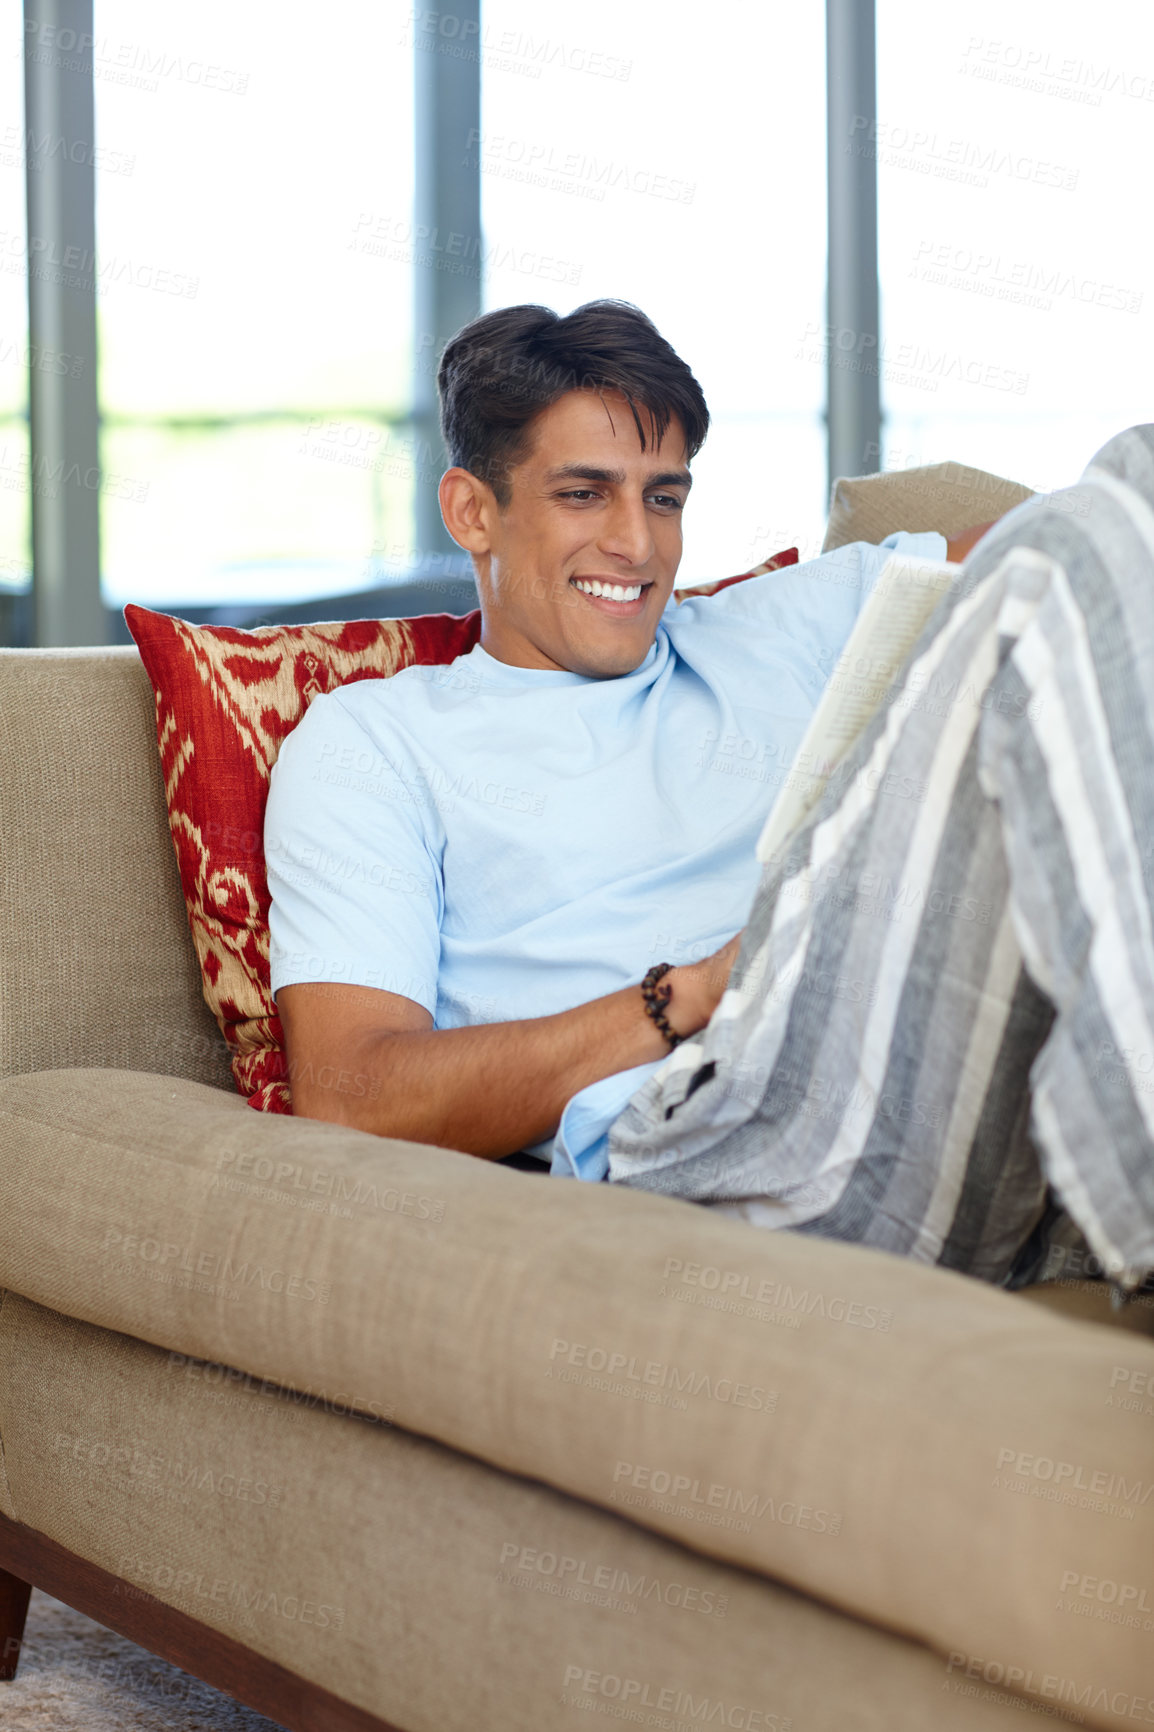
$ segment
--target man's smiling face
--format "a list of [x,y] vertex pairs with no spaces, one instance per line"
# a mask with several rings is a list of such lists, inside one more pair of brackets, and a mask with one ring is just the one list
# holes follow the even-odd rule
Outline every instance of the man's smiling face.
[[647,439],[644,451],[631,408],[620,393],[575,390],[563,396],[533,420],[528,454],[509,470],[510,499],[502,509],[488,488],[478,515],[485,545],[473,545],[483,610],[482,645],[494,658],[515,666],[576,672],[593,678],[612,678],[631,672],[645,659],[672,590],[682,551],[681,513],[691,485],[681,424],[674,418],[660,442],[654,445],[650,417],[639,409]]

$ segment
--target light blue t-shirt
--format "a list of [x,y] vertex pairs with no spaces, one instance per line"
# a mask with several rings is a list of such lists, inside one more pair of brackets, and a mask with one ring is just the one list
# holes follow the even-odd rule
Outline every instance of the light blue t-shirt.
[[[510,667],[478,647],[444,667],[410,667],[388,679],[360,681],[316,698],[282,748],[273,772],[264,829],[271,909],[271,989],[304,982],[340,982],[384,989],[423,1004],[439,1030],[561,1012],[640,980],[654,962],[688,963],[714,952],[745,925],[759,880],[756,839],[861,605],[891,551],[944,559],[942,536],[896,534],[877,548],[860,543],[705,597],[668,603],[645,661],[629,675],[599,680],[575,673]],[[657,1061],[604,1078],[577,1093],[566,1106],[556,1138],[534,1150],[561,1172],[598,1180],[607,1171],[607,1130]]]

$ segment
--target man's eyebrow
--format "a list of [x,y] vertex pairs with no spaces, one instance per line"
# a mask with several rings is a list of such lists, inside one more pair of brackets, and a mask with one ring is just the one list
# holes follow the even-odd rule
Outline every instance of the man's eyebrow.
[[[582,480],[614,485],[623,485],[627,479],[624,470],[577,464],[571,464],[552,469],[546,473],[545,480],[548,485],[561,480]],[[645,477],[646,488],[674,485],[684,487],[687,491],[692,485],[692,477],[688,470],[668,470]]]

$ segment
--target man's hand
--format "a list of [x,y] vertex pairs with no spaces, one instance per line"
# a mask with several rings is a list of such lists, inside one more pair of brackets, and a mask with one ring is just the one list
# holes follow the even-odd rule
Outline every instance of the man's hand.
[[968,529],[951,539],[947,538],[947,560],[952,563],[961,563],[975,545],[987,532],[997,520],[991,521]]
[[690,1034],[698,1031],[708,1022],[726,989],[738,954],[743,933],[739,932],[716,952],[698,962],[672,970],[665,979],[673,984],[673,997],[665,1014],[671,1025],[678,1034]]
[[[646,1011],[638,984],[556,1015],[449,1030],[434,1030],[429,1012],[411,999],[371,988],[315,983],[283,987],[276,998],[285,1034],[294,1114],[497,1159],[554,1135],[564,1106],[580,1089],[605,1077],[664,1057],[670,1049]],[[692,1034],[705,1025],[725,990],[740,941],[740,934],[707,959],[672,969],[664,978],[673,991],[665,1014],[676,1033]]]

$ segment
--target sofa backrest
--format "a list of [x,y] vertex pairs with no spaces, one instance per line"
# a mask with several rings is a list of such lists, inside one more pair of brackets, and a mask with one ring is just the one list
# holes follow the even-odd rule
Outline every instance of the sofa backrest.
[[152,690],[137,652],[132,648],[0,650],[0,1076],[59,1068],[104,1067],[174,1075],[231,1089],[227,1048],[204,1002],[169,832],[157,751]]

